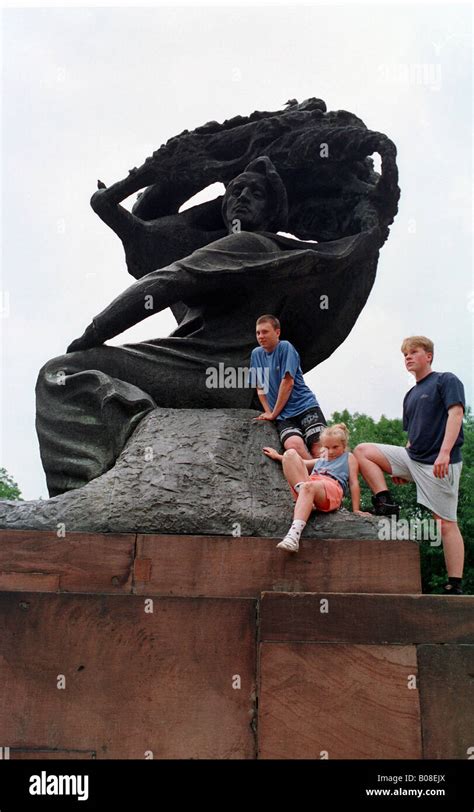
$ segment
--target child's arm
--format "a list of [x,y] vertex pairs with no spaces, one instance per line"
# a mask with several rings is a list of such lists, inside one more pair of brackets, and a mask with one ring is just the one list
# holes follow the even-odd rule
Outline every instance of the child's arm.
[[263,414],[252,420],[256,420],[269,419],[272,412],[270,405],[266,396],[268,392],[268,385],[266,389],[262,383],[265,379],[265,373],[269,372],[268,368],[261,367],[255,355],[255,350],[253,350],[251,356],[249,373],[250,371],[250,379],[255,387],[258,398],[263,409]]
[[270,447],[265,447],[262,449],[264,454],[270,458],[281,462],[283,458],[283,455],[278,453],[274,448]]
[[[277,452],[274,448],[270,447],[265,447],[262,449],[264,454],[270,458],[281,462],[283,458],[283,455]],[[306,466],[308,470],[312,470],[317,459],[302,459],[303,462]]]
[[[271,409],[265,394],[264,391],[257,388],[257,394],[260,402],[263,408],[263,414],[267,416],[271,415]],[[262,414],[256,418],[253,419],[258,420],[262,419]]]
[[360,487],[358,478],[359,470],[359,466],[357,460],[351,452],[349,455],[349,484],[351,496],[353,513],[366,516],[371,516],[371,514],[360,510]]
[[289,373],[286,373],[280,384],[276,402],[272,410],[271,410],[264,392],[257,388],[257,394],[264,409],[264,413],[253,419],[256,420],[267,420],[274,421],[280,414],[283,410],[291,394],[294,384],[294,380]]
[[280,383],[276,402],[273,408],[272,415],[272,419],[276,419],[284,409],[291,395],[294,385],[294,379],[289,372],[286,372]]

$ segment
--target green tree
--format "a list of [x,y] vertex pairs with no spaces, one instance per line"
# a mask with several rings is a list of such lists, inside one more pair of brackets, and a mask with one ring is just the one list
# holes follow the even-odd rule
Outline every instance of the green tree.
[[17,484],[7,472],[5,468],[0,468],[0,499],[13,500],[22,500],[21,492]]
[[[463,468],[461,477],[458,507],[458,523],[464,539],[466,554],[463,587],[465,593],[474,595],[474,503],[472,497],[474,490],[474,416],[468,407],[464,420]],[[340,412],[333,412],[330,423],[344,422],[350,431],[350,444],[352,448],[362,442],[378,442],[406,446],[407,436],[402,427],[402,419],[388,419],[383,415],[378,422],[364,414],[355,413],[352,415],[346,410]],[[428,541],[420,542],[422,583],[424,592],[441,593],[446,579],[446,573],[442,546],[431,546]],[[387,487],[400,505],[400,517],[409,520],[430,518],[430,512],[416,502],[416,486],[412,483],[401,486],[394,486],[390,477],[386,476]],[[371,492],[366,483],[361,480],[361,501],[362,509],[371,509]],[[350,510],[350,498],[346,497],[344,504]]]

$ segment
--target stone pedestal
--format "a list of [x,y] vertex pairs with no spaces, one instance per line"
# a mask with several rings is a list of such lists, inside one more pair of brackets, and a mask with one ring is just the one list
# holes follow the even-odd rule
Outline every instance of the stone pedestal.
[[467,758],[473,721],[472,672],[474,665],[474,598],[420,595],[418,544],[356,539],[320,539],[305,537],[298,555],[283,554],[274,548],[278,538],[217,536],[69,533],[61,539],[52,531],[4,531],[0,532],[0,678],[2,683],[0,723],[10,759],[57,758],[105,759],[184,758],[250,759],[261,758],[339,758],[346,759]]

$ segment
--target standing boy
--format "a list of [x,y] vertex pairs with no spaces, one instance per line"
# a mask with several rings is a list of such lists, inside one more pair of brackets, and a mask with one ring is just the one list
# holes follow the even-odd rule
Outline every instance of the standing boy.
[[275,421],[281,442],[285,449],[295,449],[303,459],[310,459],[318,456],[320,449],[319,437],[322,430],[326,425],[326,421],[315,396],[304,381],[298,353],[291,343],[285,340],[280,341],[280,322],[275,316],[268,314],[258,317],[256,324],[256,335],[259,346],[252,351],[250,363],[250,372],[256,384],[258,397],[264,410],[256,420],[264,420]]
[[432,511],[435,519],[441,523],[441,531],[448,581],[444,588],[446,594],[462,594],[462,578],[464,559],[464,542],[457,523],[457,508],[459,481],[462,467],[461,448],[463,441],[462,425],[465,402],[463,383],[453,374],[434,372],[431,368],[434,350],[433,341],[423,336],[413,336],[404,340],[401,347],[407,370],[415,376],[416,384],[406,395],[403,404],[403,429],[409,434],[406,448],[383,444],[365,443],[357,446],[354,453],[359,462],[361,473],[374,494],[373,499],[376,514],[385,515],[396,512],[398,508],[391,498],[384,479],[384,472],[391,474],[396,485],[414,480],[417,487],[417,501]]

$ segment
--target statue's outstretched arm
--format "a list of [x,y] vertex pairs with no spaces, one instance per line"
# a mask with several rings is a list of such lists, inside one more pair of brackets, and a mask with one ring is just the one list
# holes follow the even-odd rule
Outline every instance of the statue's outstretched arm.
[[195,274],[188,270],[178,262],[148,274],[133,284],[120,294],[102,311],[94,318],[81,337],[72,342],[67,349],[68,353],[101,345],[105,341],[125,331],[130,327],[178,302],[205,297],[225,289],[228,293],[236,274],[228,274],[212,273],[212,269],[205,273]]
[[119,334],[148,317],[165,309],[173,304],[198,293],[200,287],[195,277],[179,267],[171,266],[151,272],[133,284],[120,294],[102,311],[94,318],[81,337],[72,342],[67,349],[68,353],[101,345],[105,341]]

